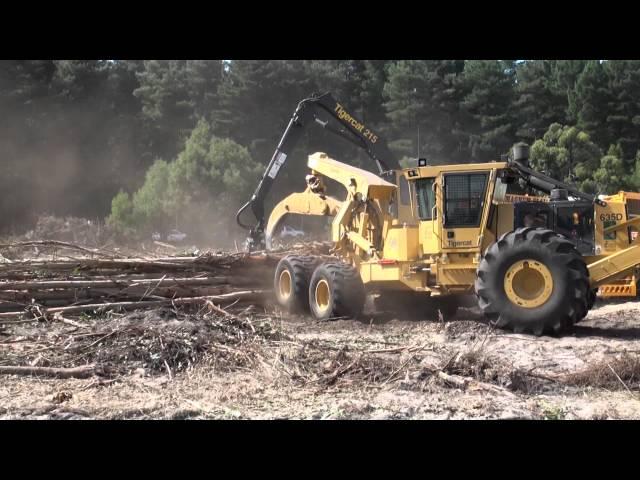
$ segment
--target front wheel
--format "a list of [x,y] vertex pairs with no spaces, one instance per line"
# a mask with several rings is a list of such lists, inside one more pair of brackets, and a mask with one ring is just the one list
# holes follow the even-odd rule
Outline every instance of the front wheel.
[[569,328],[586,316],[591,304],[589,276],[584,260],[571,242],[553,231],[537,228],[522,228],[504,235],[488,249],[477,271],[475,287],[479,305],[487,317],[498,327],[524,333],[539,335],[546,333],[558,333]]

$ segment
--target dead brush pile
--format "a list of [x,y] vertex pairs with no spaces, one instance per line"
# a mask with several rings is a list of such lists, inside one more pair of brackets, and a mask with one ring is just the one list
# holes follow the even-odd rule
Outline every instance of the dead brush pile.
[[436,369],[428,367],[423,374],[423,378],[430,378],[441,386],[452,388],[469,388],[485,390],[507,394],[513,393],[530,394],[536,394],[545,391],[555,390],[559,381],[553,378],[537,374],[532,370],[516,368],[508,362],[481,346],[471,348],[465,351],[457,351],[452,354],[443,355],[441,366]]
[[[207,252],[184,256],[123,256],[106,250],[89,248],[59,241],[46,240],[0,245],[0,251],[40,248],[37,259],[18,255],[16,260],[4,259],[0,264],[0,373],[57,376],[85,376],[95,373],[123,373],[139,367],[154,373],[163,370],[171,375],[203,360],[212,360],[214,367],[237,368],[260,364],[260,344],[280,337],[269,326],[270,318],[260,313],[258,307],[269,307],[274,266],[288,252],[246,254],[242,253]],[[247,307],[257,308],[258,313],[247,314]],[[305,245],[304,253],[313,251],[314,245]]]
[[148,375],[162,373],[172,375],[206,360],[215,368],[229,371],[252,366],[258,362],[257,357],[267,355],[263,351],[268,341],[282,341],[285,337],[274,328],[268,317],[253,314],[251,318],[247,316],[230,314],[222,315],[214,311],[194,313],[188,313],[167,309],[157,309],[149,311],[139,311],[121,315],[112,314],[104,318],[86,319],[70,330],[65,324],[49,325],[42,324],[38,328],[21,329],[10,340],[0,341],[0,373],[5,366],[31,368],[37,373],[39,368],[48,369],[41,373],[86,368],[96,374],[110,376],[130,373],[135,370],[143,368]]
[[566,375],[561,379],[565,384],[583,387],[589,387],[602,388],[612,390],[640,390],[640,356],[626,353],[618,357],[593,363],[582,370],[571,374]]
[[[451,360],[444,365],[441,370],[448,374],[484,382],[509,389],[510,391],[528,394],[536,394],[545,391],[555,391],[559,386],[589,388],[600,388],[610,390],[619,390],[636,391],[640,390],[640,356],[626,353],[611,359],[602,360],[588,365],[583,369],[572,373],[556,375],[536,373],[535,368],[529,370],[514,368],[498,358],[493,357],[482,349],[472,349],[466,352],[460,352],[454,355]],[[445,378],[444,385],[448,383]]]
[[332,386],[338,385],[342,386],[360,384],[368,384],[377,385],[390,380],[398,366],[398,359],[381,356],[374,353],[363,351],[350,351],[346,348],[328,348],[324,345],[313,342],[298,342],[286,349],[281,349],[277,354],[276,369],[280,372],[299,385],[314,385],[321,389]]

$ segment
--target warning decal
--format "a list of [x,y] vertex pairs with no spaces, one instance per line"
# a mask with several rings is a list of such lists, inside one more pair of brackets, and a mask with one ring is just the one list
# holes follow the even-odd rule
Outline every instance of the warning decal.
[[271,179],[275,178],[279,170],[284,163],[287,157],[287,155],[281,152],[279,152],[276,157],[276,159],[268,174],[268,175]]

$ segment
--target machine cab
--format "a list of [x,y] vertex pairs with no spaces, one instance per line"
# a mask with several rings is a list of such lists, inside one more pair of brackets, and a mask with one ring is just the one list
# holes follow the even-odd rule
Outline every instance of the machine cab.
[[533,227],[544,228],[558,232],[571,241],[582,255],[594,255],[595,245],[594,207],[591,202],[562,200],[563,201],[537,202],[515,202],[514,207],[514,229],[522,227]]
[[501,164],[491,163],[487,164],[470,164],[439,166],[428,166],[404,170],[410,183],[414,214],[420,221],[420,238],[423,256],[451,251],[460,252],[477,252],[482,244],[484,228],[487,222],[495,186],[496,173]]

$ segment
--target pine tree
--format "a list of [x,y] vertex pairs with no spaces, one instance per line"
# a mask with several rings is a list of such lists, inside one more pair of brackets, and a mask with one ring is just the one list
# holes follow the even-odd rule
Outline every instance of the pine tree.
[[576,83],[575,96],[575,110],[577,114],[577,126],[588,133],[598,145],[604,148],[615,142],[607,128],[608,107],[613,97],[608,90],[608,81],[607,74],[601,62],[596,60],[587,62]]
[[[463,63],[455,60],[423,61],[417,59],[392,63],[388,69],[388,80],[384,87],[385,104],[389,118],[393,123],[393,130],[401,137],[389,144],[401,155],[416,157],[423,156],[434,162],[443,163],[448,162],[453,163],[466,160],[466,152],[458,132],[460,90],[456,81],[462,71]],[[407,148],[410,141],[411,149]]]
[[555,93],[565,99],[563,102],[567,107],[563,124],[574,125],[578,122],[576,106],[576,84],[588,61],[582,60],[549,60],[548,63],[550,64],[552,73],[550,87]]
[[629,174],[629,170],[622,157],[622,148],[618,145],[612,145],[605,156],[600,160],[600,166],[593,174],[593,178],[597,186],[599,192],[613,194],[621,190],[632,188],[632,179]]
[[618,143],[622,149],[620,158],[624,160],[628,170],[633,170],[635,166],[635,156],[640,146],[640,61],[634,60],[612,60],[603,63],[604,68],[608,76],[608,85],[607,89],[610,95],[607,107],[606,129],[608,134],[608,140]]
[[516,98],[514,105],[517,122],[517,136],[528,143],[532,143],[543,136],[550,124],[557,123],[565,122],[568,105],[568,99],[566,93],[560,91],[553,85],[553,62],[546,60],[527,60],[516,65]]
[[461,80],[465,93],[462,105],[467,117],[462,131],[467,135],[471,161],[483,161],[494,160],[502,154],[507,153],[512,144],[515,137],[515,121],[512,107],[515,95],[514,68],[513,62],[493,60],[485,61],[477,60],[465,61],[463,75]]

